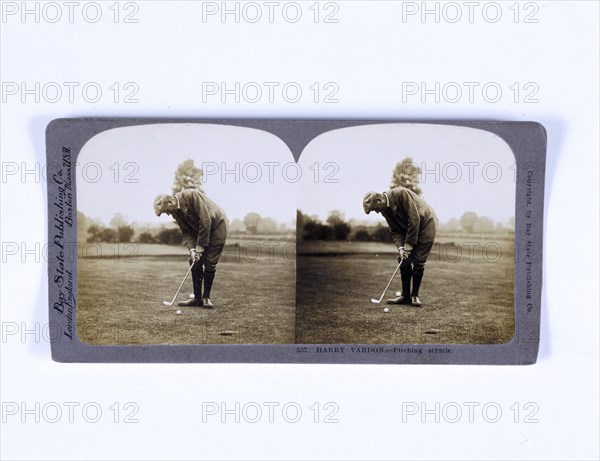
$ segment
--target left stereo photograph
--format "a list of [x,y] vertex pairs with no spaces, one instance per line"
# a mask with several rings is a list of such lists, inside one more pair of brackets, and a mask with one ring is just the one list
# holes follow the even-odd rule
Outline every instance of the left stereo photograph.
[[[244,127],[192,124],[159,124],[110,129],[94,136],[82,148],[77,158],[66,147],[62,154],[65,166],[76,161],[75,168],[60,168],[54,176],[58,185],[55,248],[77,261],[77,273],[67,270],[55,276],[65,295],[55,308],[73,316],[72,307],[75,303],[74,287],[77,286],[76,334],[80,341],[90,345],[179,344],[281,344],[294,342],[295,300],[295,186],[285,178],[296,174],[294,158],[283,141],[268,133]],[[60,229],[77,224],[76,241],[69,241]]]

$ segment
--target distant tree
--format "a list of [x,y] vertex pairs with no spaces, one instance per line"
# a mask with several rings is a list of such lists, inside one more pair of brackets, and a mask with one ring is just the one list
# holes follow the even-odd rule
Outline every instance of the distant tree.
[[118,227],[117,232],[118,241],[124,243],[132,242],[131,241],[131,240],[134,234],[134,230],[132,226],[126,225]]
[[373,240],[381,242],[392,242],[391,234],[389,228],[389,227],[378,224],[378,225],[374,230],[372,234]]
[[357,230],[354,236],[355,240],[365,242],[371,241],[372,237],[370,233],[367,229],[360,229],[358,230]]
[[344,214],[337,210],[335,210],[330,212],[328,216],[327,221],[331,230],[332,237],[336,240],[346,240],[349,234],[351,229],[349,225],[345,222],[344,218]]
[[258,231],[258,226],[261,220],[261,216],[257,213],[251,212],[246,215],[243,220],[245,226],[247,231],[255,235]]
[[230,224],[229,228],[230,232],[244,232],[246,229],[243,222],[239,219],[235,218]]
[[350,226],[346,223],[344,223],[346,222],[335,225],[332,230],[334,239],[337,240],[347,240],[351,230]]
[[147,223],[142,223],[134,221],[129,225],[133,228],[135,237],[137,236],[136,240],[139,240],[139,236],[143,233],[148,233],[153,236],[157,234],[157,232],[161,229],[161,225],[157,224],[150,225]]
[[113,243],[118,241],[118,236],[117,232],[113,229],[108,227],[105,227],[100,231],[99,235],[100,241],[103,242]]
[[465,212],[460,219],[460,223],[464,230],[468,232],[473,232],[475,227],[477,224],[479,219],[477,214],[473,212]]
[[305,219],[303,220],[302,235],[303,240],[318,240],[318,230],[320,223],[309,218],[305,216]]
[[115,213],[111,219],[109,224],[114,230],[118,230],[119,227],[122,227],[128,225],[128,223],[126,217],[121,213]]
[[96,242],[102,242],[101,233],[103,229],[102,225],[96,224],[92,224],[88,227],[87,231],[88,235],[87,242],[93,243]]
[[452,231],[456,231],[460,229],[461,225],[459,221],[455,218],[451,218],[446,225],[446,230]]
[[494,228],[494,223],[490,218],[483,216],[484,217],[479,217],[476,225],[476,229],[478,232],[485,233],[493,232]]
[[277,222],[274,220],[270,218],[266,217],[267,218],[262,218],[259,222],[257,226],[257,233],[262,234],[269,234],[276,233],[277,231]]
[[344,214],[338,210],[334,210],[329,213],[329,214],[327,218],[327,223],[332,226],[344,222]]
[[173,194],[177,193],[189,188],[197,189],[201,189],[203,170],[195,166],[192,159],[186,160],[178,166],[175,172],[175,177],[173,187]]
[[181,234],[179,230],[174,228],[169,229],[165,229],[161,230],[157,236],[157,240],[163,244],[176,245],[182,243],[182,239]]
[[400,161],[396,166],[393,172],[390,188],[401,186],[413,191],[418,195],[421,195],[422,191],[419,186],[420,181],[421,169],[413,161],[412,157],[407,157]]
[[148,244],[156,243],[156,240],[152,234],[148,232],[144,232],[140,233],[137,239],[138,244],[139,243],[143,243]]
[[319,224],[317,232],[317,236],[319,240],[332,240],[334,239],[333,230],[330,226],[322,224]]
[[511,228],[513,231],[515,227],[515,219],[516,218],[512,217],[508,220],[509,228]]
[[87,228],[88,224],[86,216],[82,212],[78,211],[77,214],[77,240],[82,244],[87,241]]
[[331,227],[320,222],[317,216],[309,217],[304,215],[303,239],[308,240],[331,240],[333,237],[332,229]]

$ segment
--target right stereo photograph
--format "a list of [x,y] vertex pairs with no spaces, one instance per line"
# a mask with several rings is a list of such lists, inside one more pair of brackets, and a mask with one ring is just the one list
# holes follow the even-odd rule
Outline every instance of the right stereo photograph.
[[515,332],[514,284],[516,167],[513,153],[505,141],[490,132],[468,127],[420,124],[388,124],[345,128],[328,132],[317,137],[304,149],[299,162],[304,170],[298,193],[297,230],[296,342],[303,344],[499,344],[510,342]]

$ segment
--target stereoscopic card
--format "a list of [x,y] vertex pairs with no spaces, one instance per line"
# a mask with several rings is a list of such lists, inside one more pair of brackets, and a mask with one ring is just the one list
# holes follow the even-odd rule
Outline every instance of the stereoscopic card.
[[531,364],[536,362],[540,333],[546,131],[539,123],[490,121],[140,119],[55,119],[47,127],[49,319],[53,327],[52,358],[60,362],[199,362],[431,364]]

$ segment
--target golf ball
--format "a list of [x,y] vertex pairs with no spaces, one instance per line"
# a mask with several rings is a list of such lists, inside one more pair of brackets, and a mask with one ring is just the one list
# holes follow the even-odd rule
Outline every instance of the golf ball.
[[385,307],[383,311],[386,313],[390,312],[389,311],[389,308],[386,307],[386,309]]
[[181,310],[177,310],[176,313],[178,315],[182,314],[181,313]]

